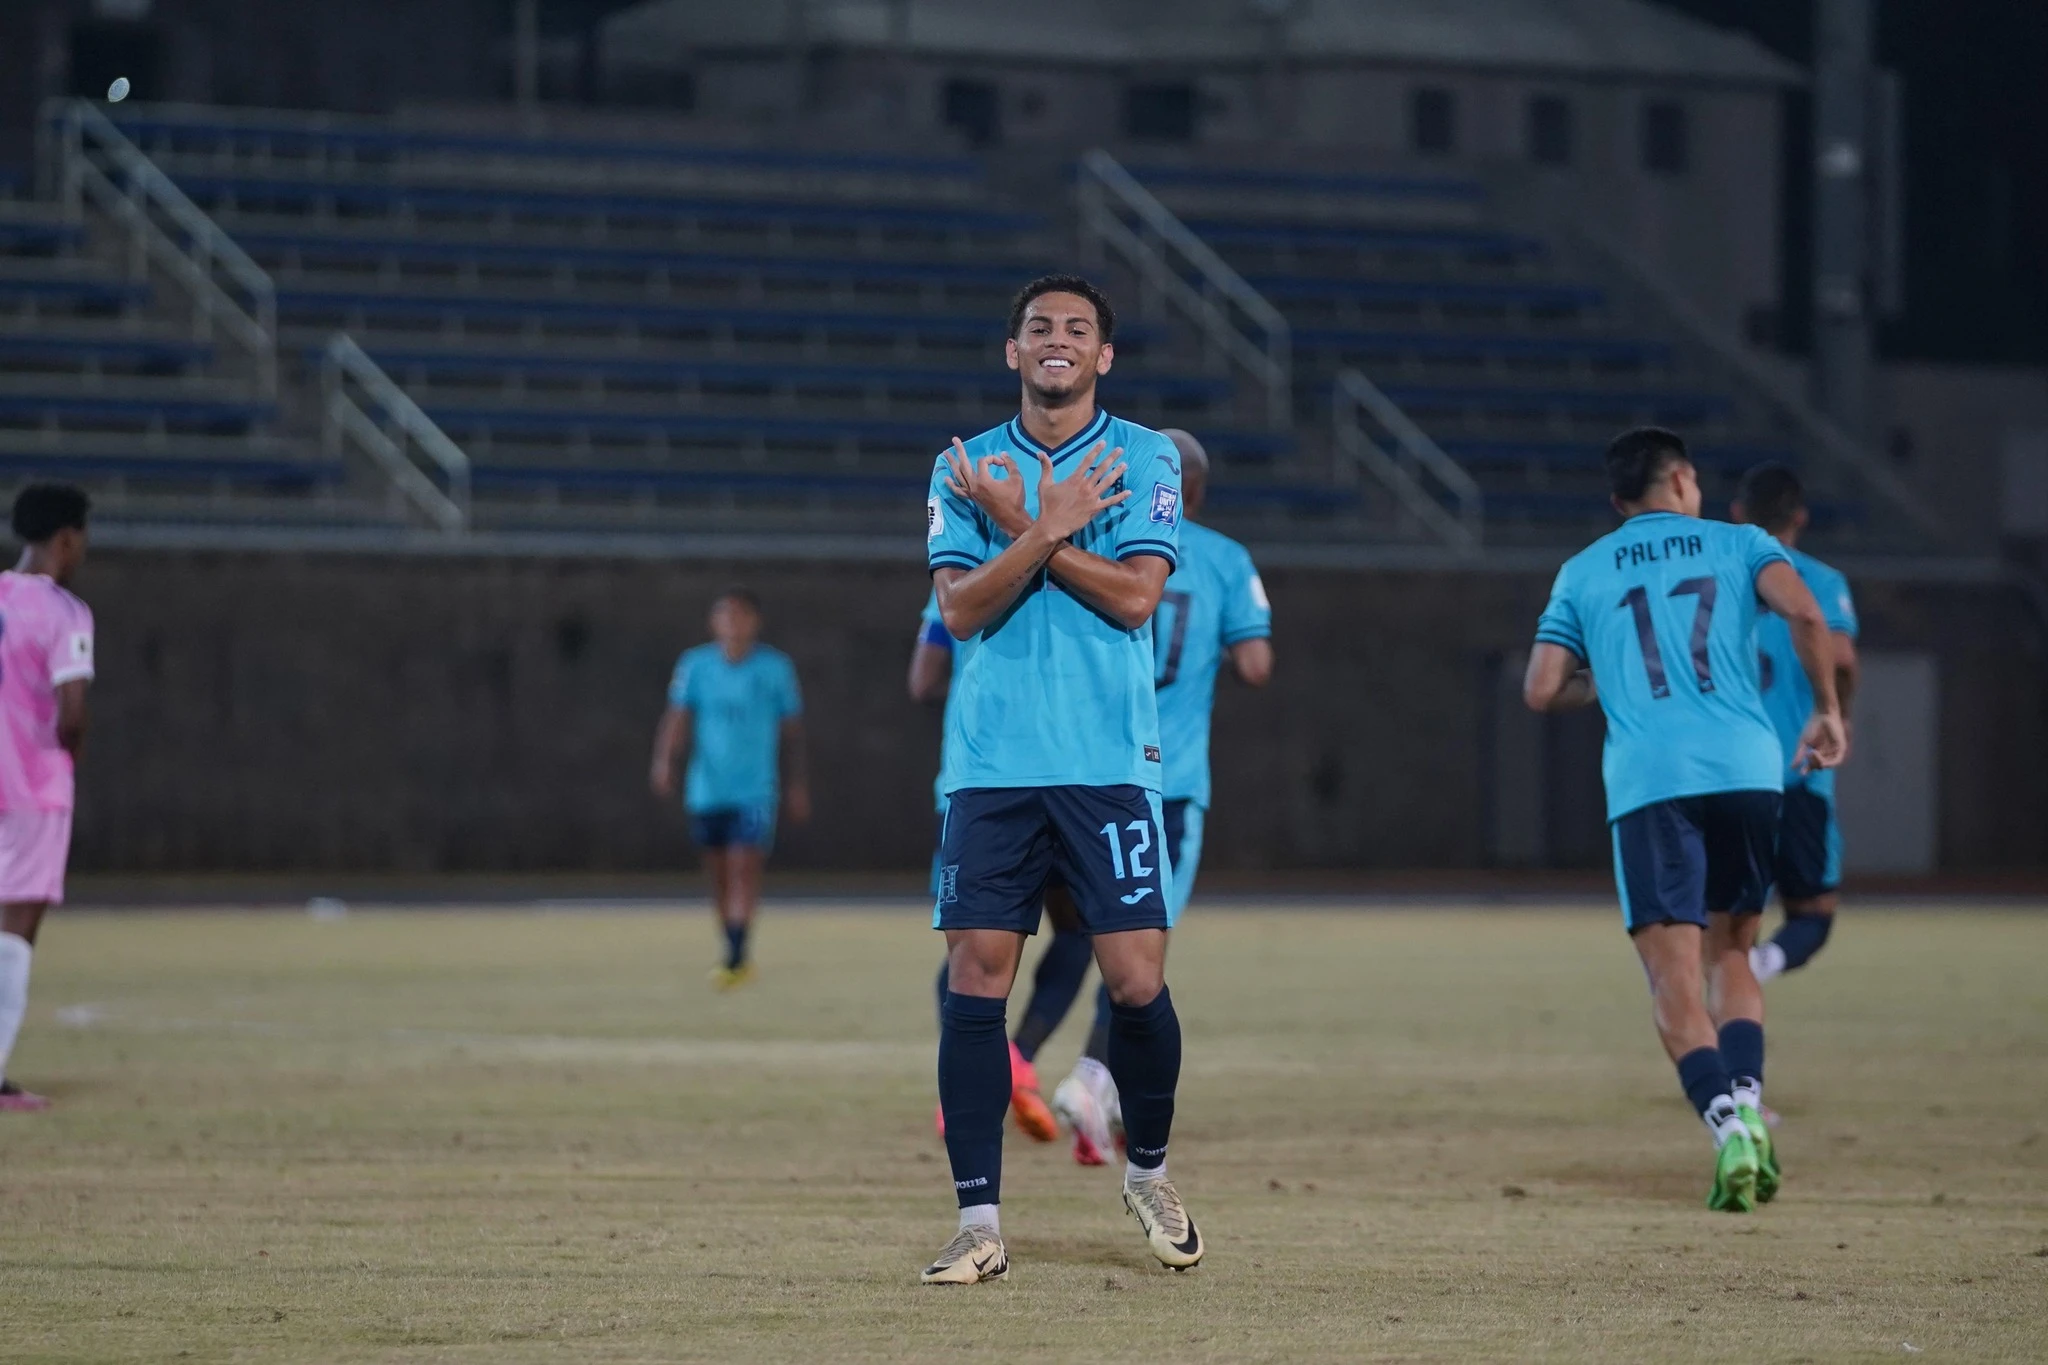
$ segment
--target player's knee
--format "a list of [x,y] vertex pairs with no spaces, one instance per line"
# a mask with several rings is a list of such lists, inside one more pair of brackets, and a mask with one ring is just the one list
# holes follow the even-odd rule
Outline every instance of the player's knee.
[[1104,973],[1104,986],[1113,1004],[1126,1007],[1140,1007],[1150,1004],[1164,988],[1163,964],[1149,963],[1127,964],[1117,971]]

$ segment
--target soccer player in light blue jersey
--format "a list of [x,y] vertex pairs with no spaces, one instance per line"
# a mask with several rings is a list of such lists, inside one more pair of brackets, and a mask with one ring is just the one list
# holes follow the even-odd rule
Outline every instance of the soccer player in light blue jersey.
[[[1836,772],[1827,768],[1802,773],[1793,765],[1801,724],[1811,705],[1811,693],[1796,660],[1788,627],[1774,616],[1759,621],[1757,636],[1764,702],[1779,735],[1785,758],[1784,792],[1774,875],[1786,920],[1773,939],[1750,950],[1751,966],[1760,983],[1806,964],[1827,941],[1838,904],[1842,846],[1835,805]],[[1734,520],[1759,526],[1780,542],[1822,609],[1829,629],[1837,697],[1847,723],[1858,675],[1858,619],[1848,582],[1840,572],[1796,548],[1809,520],[1803,486],[1793,470],[1770,462],[1747,471],[1731,513]]]
[[1762,994],[1747,960],[1770,881],[1785,763],[1759,688],[1754,632],[1763,606],[1785,621],[1814,698],[1793,763],[1802,771],[1835,766],[1846,749],[1825,617],[1780,544],[1757,527],[1702,521],[1699,483],[1681,438],[1659,428],[1640,428],[1615,439],[1605,456],[1613,503],[1625,522],[1563,565],[1539,623],[1525,681],[1525,701],[1537,712],[1561,711],[1598,702],[1608,723],[1603,772],[1623,919],[1650,980],[1657,1029],[1689,1099],[1714,1135],[1718,1151],[1709,1207],[1746,1212],[1775,1195],[1779,1177],[1771,1138],[1760,1112],[1763,1065]]
[[[1270,681],[1273,663],[1270,602],[1248,551],[1234,540],[1195,522],[1205,497],[1209,463],[1205,450],[1190,432],[1166,430],[1182,457],[1182,518],[1179,564],[1168,580],[1153,622],[1156,694],[1164,759],[1162,785],[1166,855],[1172,874],[1176,916],[1185,909],[1198,871],[1210,791],[1209,747],[1217,676],[1226,659],[1241,682],[1260,688]],[[1113,1014],[1107,991],[1099,991],[1094,1025],[1075,1070],[1054,1090],[1053,1107],[1074,1133],[1074,1157],[1082,1165],[1104,1165],[1121,1118],[1117,1090],[1106,1063]]]
[[975,1283],[1008,1273],[999,1219],[1004,1114],[1011,1098],[1004,1011],[1026,937],[1036,929],[1045,888],[1055,871],[1072,895],[1114,1005],[1108,1062],[1121,1094],[1129,1157],[1123,1195],[1157,1260],[1180,1270],[1200,1261],[1204,1243],[1165,1170],[1182,1040],[1163,968],[1173,903],[1171,870],[1163,856],[1162,769],[1151,621],[1177,557],[1181,516],[1180,457],[1165,436],[1099,410],[1095,385],[1113,364],[1114,310],[1096,287],[1076,276],[1046,276],[1020,290],[1010,315],[1006,356],[1022,381],[1019,417],[952,447],[936,462],[928,497],[928,557],[942,619],[954,639],[976,644],[957,672],[942,786],[949,800],[933,924],[947,934],[949,982],[939,1052],[939,1085],[960,1230],[920,1278],[928,1283]]
[[765,858],[773,843],[778,806],[798,825],[810,819],[810,803],[800,691],[793,664],[786,654],[758,641],[763,618],[751,592],[736,588],[720,596],[709,613],[713,641],[686,651],[677,662],[655,739],[649,785],[658,798],[673,799],[678,767],[686,767],[684,798],[695,842],[703,849],[715,912],[726,942],[726,957],[712,976],[721,989],[736,987],[752,975],[746,943],[758,906]]
[[[1049,887],[1044,906],[1055,931],[1035,967],[1031,996],[1010,1043],[1012,1110],[1020,1130],[1037,1141],[1050,1142],[1058,1136],[1057,1120],[1042,1095],[1035,1067],[1036,1053],[1064,1018],[1078,994],[1093,954],[1087,934],[1080,929],[1078,915],[1064,887]],[[944,699],[949,720],[955,693],[950,686],[957,654],[963,662],[973,642],[956,642],[946,629],[933,592],[922,615],[909,669],[908,687],[913,702],[928,703]],[[941,1024],[950,974],[943,960],[935,980]],[[942,778],[935,778],[935,799],[942,826],[949,804],[942,787]],[[940,872],[939,853],[934,851],[931,894],[937,897]],[[945,1137],[943,1107],[937,1114],[938,1134]]]

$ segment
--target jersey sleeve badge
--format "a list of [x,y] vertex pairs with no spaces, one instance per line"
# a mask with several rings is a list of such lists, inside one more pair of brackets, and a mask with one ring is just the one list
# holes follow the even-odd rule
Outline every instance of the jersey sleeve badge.
[[1177,520],[1179,499],[1178,489],[1165,485],[1159,485],[1154,488],[1149,517],[1150,522],[1171,525]]

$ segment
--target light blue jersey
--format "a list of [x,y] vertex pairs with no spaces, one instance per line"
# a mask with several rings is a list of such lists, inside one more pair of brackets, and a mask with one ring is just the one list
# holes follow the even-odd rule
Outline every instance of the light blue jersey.
[[[1789,625],[1775,614],[1768,613],[1759,621],[1756,634],[1765,706],[1779,737],[1783,759],[1783,782],[1787,789],[1803,786],[1819,795],[1832,797],[1835,789],[1835,769],[1818,769],[1802,775],[1791,766],[1813,705],[1812,687],[1794,650]],[[1847,579],[1839,571],[1794,548],[1786,553],[1813,594],[1830,630],[1855,638],[1860,629]]]
[[792,661],[780,651],[759,643],[737,663],[729,662],[718,645],[709,642],[686,651],[677,662],[668,693],[669,704],[692,712],[692,740],[684,802],[691,812],[765,806],[773,810],[778,798],[780,725],[784,719],[802,714],[800,691]]
[[1169,578],[1153,621],[1157,698],[1164,765],[1162,796],[1167,801],[1187,799],[1206,809],[1211,795],[1209,756],[1211,722],[1217,675],[1229,647],[1271,635],[1271,607],[1248,550],[1231,538],[1194,522],[1182,526],[1179,567]]
[[[1011,607],[974,637],[975,649],[956,655],[947,714],[941,789],[1135,785],[1157,793],[1162,782],[1151,623],[1129,631],[1067,592],[1050,573],[1042,570]],[[1167,437],[1100,412],[1080,433],[1049,455],[1058,478],[1070,477],[1098,442],[1120,450],[1127,469],[1118,486],[1132,492],[1126,501],[1103,512],[1071,539],[1082,550],[1121,561],[1148,554],[1176,564],[1180,529],[1180,456]],[[937,460],[928,498],[928,566],[972,569],[1000,554],[1010,544],[979,508],[947,487],[948,464]],[[970,460],[1008,451],[1023,473],[1026,512],[1037,516],[1038,446],[1014,420],[964,442]]]
[[1608,726],[1602,767],[1610,820],[1659,801],[1730,791],[1780,789],[1783,758],[1760,692],[1754,638],[1762,608],[1754,583],[1769,563],[1790,561],[1779,543],[1759,528],[1696,519],[1665,511],[1637,515],[1569,560],[1559,572],[1536,633],[1537,640],[1562,646],[1590,664]]

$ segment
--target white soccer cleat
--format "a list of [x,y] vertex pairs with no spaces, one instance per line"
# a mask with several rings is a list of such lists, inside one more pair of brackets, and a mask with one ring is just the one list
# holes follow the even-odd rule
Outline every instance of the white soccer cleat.
[[1009,1270],[1006,1249],[995,1227],[977,1224],[962,1228],[937,1257],[920,1275],[920,1282],[926,1284],[972,1284],[1005,1278]]
[[1748,952],[1748,959],[1752,973],[1759,984],[1766,983],[1785,971],[1786,957],[1784,950],[1776,944],[1768,942],[1751,947]]
[[1169,1179],[1161,1177],[1143,1180],[1126,1180],[1123,1195],[1126,1208],[1140,1223],[1151,1251],[1161,1263],[1177,1271],[1183,1271],[1197,1264],[1206,1252],[1202,1237]]
[[[1056,1089],[1052,1101],[1053,1112],[1074,1132],[1074,1160],[1083,1166],[1099,1166],[1107,1163],[1113,1140],[1108,1110],[1104,1104],[1095,1073],[1102,1070],[1099,1064],[1084,1058]],[[1098,1080],[1108,1086],[1113,1098],[1114,1088],[1104,1073]]]

